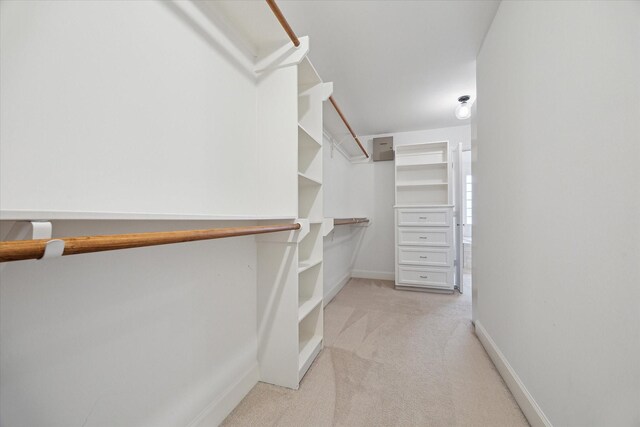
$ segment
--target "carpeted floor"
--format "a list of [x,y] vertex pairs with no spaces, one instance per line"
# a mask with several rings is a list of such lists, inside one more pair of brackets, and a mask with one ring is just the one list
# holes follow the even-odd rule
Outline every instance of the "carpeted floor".
[[298,392],[259,382],[222,425],[229,426],[503,426],[515,427],[529,425],[476,337],[470,320],[471,312],[470,287],[464,295],[448,295],[393,290],[393,282],[353,278],[325,309],[325,347],[304,378]]

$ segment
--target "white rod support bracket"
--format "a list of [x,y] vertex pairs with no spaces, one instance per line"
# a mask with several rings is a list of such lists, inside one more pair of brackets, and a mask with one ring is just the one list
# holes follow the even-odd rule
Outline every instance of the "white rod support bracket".
[[23,240],[28,239],[50,239],[52,235],[52,224],[48,221],[16,221],[12,227],[4,240],[7,241]]
[[323,237],[325,237],[334,230],[334,218],[323,218],[322,231],[323,229]]
[[[4,240],[6,241],[27,240],[52,239],[52,223],[49,221],[16,221],[12,227]],[[45,246],[45,250],[43,256],[39,259],[45,259],[59,257],[63,254],[65,246],[64,240],[58,239],[48,240]],[[0,268],[4,267],[4,263]]]
[[297,241],[300,242],[305,238],[310,231],[310,224],[308,219],[306,218],[299,218],[294,221],[302,226],[301,227],[299,231],[298,229],[298,232]]
[[36,240],[37,239],[51,239],[52,235],[52,226],[51,222],[47,221],[31,221],[32,233],[32,239]]
[[44,259],[60,257],[64,254],[65,244],[64,240],[58,239],[54,239],[47,242],[45,246],[45,250],[43,256],[39,259]]

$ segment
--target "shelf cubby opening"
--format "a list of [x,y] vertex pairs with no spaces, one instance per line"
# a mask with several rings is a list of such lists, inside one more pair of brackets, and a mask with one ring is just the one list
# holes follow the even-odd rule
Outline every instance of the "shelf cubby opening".
[[304,173],[300,172],[298,174],[299,178],[298,179],[298,186],[299,188],[313,186],[319,186],[322,184],[319,178],[318,177],[314,177]]
[[301,307],[310,301],[315,301],[322,298],[322,264],[318,264],[310,268],[299,274],[299,307]]
[[423,144],[401,145],[396,148],[396,164],[399,165],[426,164],[432,164],[447,163],[448,161],[447,142],[442,143],[429,143]]
[[319,95],[321,87],[313,87],[298,95],[298,124],[314,141],[322,141],[322,125],[317,123],[317,117],[321,112],[321,106],[317,105],[316,99]]
[[323,98],[322,81],[309,61],[306,57],[298,66],[298,124],[312,139],[321,144],[322,138],[322,121],[318,119],[322,117],[322,105]]
[[437,185],[439,186],[417,187],[397,187],[396,194],[396,205],[446,205],[448,202],[448,185]]
[[300,262],[308,262],[308,261],[322,258],[322,233],[321,235],[322,224],[310,224],[310,228],[309,232],[299,244],[298,247],[298,254]]
[[303,174],[312,178],[319,182],[322,175],[322,147],[314,140],[301,128],[299,128],[298,163],[298,171]]
[[396,183],[404,183],[417,182],[427,184],[438,184],[442,183],[446,184],[448,181],[448,173],[446,162],[440,167],[416,167],[398,168],[396,176]]
[[321,140],[318,140],[313,136],[300,124],[298,124],[298,137],[299,147],[313,148],[318,149],[322,147],[322,143]]
[[297,76],[299,92],[303,91],[307,88],[322,83],[322,81],[317,72],[309,60],[305,57],[298,65],[297,70]]
[[323,332],[322,323],[322,303],[320,303],[306,316],[299,322],[299,335],[298,339],[299,347],[299,377],[301,378],[307,370],[315,357],[321,349]]
[[301,218],[306,218],[312,221],[322,221],[323,212],[322,211],[322,185],[308,185],[299,187],[298,202],[299,203],[298,210],[298,216]]

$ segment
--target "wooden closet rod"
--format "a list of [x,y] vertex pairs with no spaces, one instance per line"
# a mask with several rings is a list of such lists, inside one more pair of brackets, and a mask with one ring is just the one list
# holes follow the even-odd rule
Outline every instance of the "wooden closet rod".
[[300,45],[300,41],[286,19],[274,0],[266,0],[267,3],[276,17],[283,28],[293,43],[296,48]]
[[282,231],[297,230],[301,228],[300,223],[293,224],[250,226],[210,229],[122,234],[73,237],[68,237],[57,239],[20,240],[14,241],[0,242],[0,262],[4,262],[43,258],[47,242],[54,240],[64,240],[63,256],[105,251],[170,244],[195,241],[278,232]]
[[337,218],[335,219],[334,220],[334,226],[341,225],[347,225],[352,224],[365,223],[369,222],[369,218]]
[[330,96],[329,99],[331,103],[334,107],[336,110],[338,114],[356,142],[360,149],[368,159],[370,157],[369,156],[351,127],[341,110],[338,106],[333,97],[334,96]]
[[[297,47],[301,44],[298,38],[274,0],[265,0],[283,28],[295,46]],[[368,159],[369,156],[356,135],[332,96],[330,96],[329,99],[356,142],[360,149]]]

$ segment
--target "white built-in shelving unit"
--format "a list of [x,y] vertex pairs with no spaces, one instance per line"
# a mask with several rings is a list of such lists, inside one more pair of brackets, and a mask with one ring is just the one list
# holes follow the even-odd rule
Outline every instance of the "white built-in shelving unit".
[[297,389],[299,383],[323,347],[323,239],[327,226],[323,214],[322,170],[322,103],[330,95],[332,84],[323,83],[309,60],[305,56],[296,67],[297,140],[294,149],[297,154],[297,200],[298,222],[303,225],[301,231],[287,235],[269,235],[259,238],[259,274],[258,278],[259,332],[259,347],[258,356],[262,381]]
[[454,264],[455,256],[451,175],[451,164],[448,141],[395,146],[395,173],[396,203],[395,208],[396,234],[396,289],[420,289],[452,292],[455,284]]
[[323,346],[323,271],[322,267],[323,255],[323,203],[322,180],[322,103],[328,96],[325,86],[309,60],[305,58],[298,66],[298,170],[299,176],[298,185],[298,214],[309,221],[309,231],[298,246],[298,380],[302,378]]
[[[308,58],[309,38],[303,35],[297,48],[291,43],[264,2],[225,1],[221,2],[178,2],[170,8],[179,16],[168,31],[184,49],[174,51],[187,66],[169,67],[169,74],[152,72],[166,65],[166,56],[157,52],[157,44],[148,39],[149,61],[139,61],[141,49],[122,49],[117,52],[141,67],[136,74],[153,76],[149,85],[123,75],[118,78],[102,78],[105,71],[90,61],[82,63],[82,83],[99,91],[101,96],[88,99],[68,72],[67,61],[52,61],[45,74],[63,83],[47,86],[56,96],[33,100],[16,95],[10,103],[32,106],[55,125],[26,126],[15,120],[7,132],[15,136],[2,141],[3,154],[15,161],[3,164],[1,220],[169,220],[244,221],[248,225],[300,223],[301,230],[255,236],[257,245],[256,298],[257,358],[260,381],[296,389],[323,345],[323,238],[332,222],[323,218],[322,163],[322,104],[331,95],[332,85],[322,81]],[[23,74],[17,60],[12,79],[22,88],[42,80],[42,70],[36,67]],[[105,107],[104,99],[117,106],[117,117],[125,118],[122,126],[107,126],[96,112]],[[179,82],[186,90],[159,94],[153,88],[169,82]],[[143,3],[139,6],[165,20],[167,12],[163,6]],[[121,92],[133,99],[160,99],[167,102],[145,104],[120,102]],[[270,38],[256,22],[272,22],[277,29]],[[59,49],[70,58],[75,58],[73,49]],[[46,31],[37,37],[47,47]],[[67,120],[64,111],[73,111],[74,121]],[[59,100],[66,108],[58,108]]]

